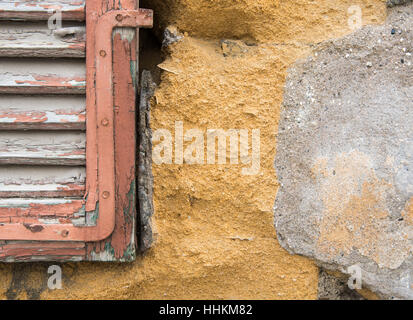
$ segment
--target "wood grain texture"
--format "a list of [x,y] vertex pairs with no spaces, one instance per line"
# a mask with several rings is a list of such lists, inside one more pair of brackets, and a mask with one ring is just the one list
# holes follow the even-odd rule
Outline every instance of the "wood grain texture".
[[83,196],[85,189],[85,167],[60,167],[52,166],[48,167],[26,166],[10,166],[4,165],[0,167],[0,198],[11,198],[20,197],[24,198],[31,197],[76,197]]
[[0,25],[0,57],[68,57],[81,58],[85,57],[85,28],[78,24],[55,30],[49,30],[47,24],[43,22],[41,23],[2,22]]
[[86,112],[85,97],[79,96],[66,96],[62,95],[56,96],[40,96],[0,95],[0,130],[85,130]]
[[60,10],[62,14],[62,19],[68,20],[83,21],[85,18],[84,6],[85,8],[85,0],[47,0],[43,1],[27,0],[2,0],[0,4],[0,19],[5,20],[48,20],[53,14],[52,10]]
[[[135,163],[136,138],[135,129],[135,105],[137,62],[137,31],[133,28],[115,30],[113,38],[113,66],[115,157],[115,199],[116,207],[114,232],[105,240],[93,243],[22,241],[0,241],[0,261],[36,261],[40,260],[73,261],[85,260],[98,261],[134,261],[136,254],[136,202]],[[39,66],[35,60],[29,59],[24,67],[25,61],[0,61],[0,89],[0,93],[24,95],[35,94],[43,99],[43,94],[79,95],[84,95],[86,87],[84,62],[80,58],[81,66],[77,62],[66,60],[47,61],[51,64]],[[86,192],[87,197],[93,197],[90,183],[85,189],[85,167],[72,167],[30,166],[21,167],[11,166],[0,167],[0,185],[0,196],[7,194],[3,200],[16,201],[9,196],[15,192],[26,192],[29,197],[39,197],[38,202],[45,197],[56,197],[63,192],[81,191],[78,195]],[[61,122],[57,115],[64,117],[73,117],[72,123],[82,123],[77,116],[80,108],[69,109],[65,107],[50,108],[46,111],[38,104],[39,109],[16,98],[13,104],[0,111],[0,130],[3,122],[3,129],[7,129],[7,123],[19,124],[27,128],[40,129],[41,125],[55,125]],[[89,0],[87,9],[89,13],[97,13],[101,15],[108,11],[120,9],[136,9],[139,1],[129,0],[112,1],[108,0]],[[94,22],[91,18],[87,27],[92,30],[86,44],[90,53],[88,67],[88,71],[92,76],[88,81],[87,99],[93,102],[95,86],[94,71]],[[87,110],[87,129],[101,124],[96,121],[93,108]],[[85,206],[85,215],[87,223],[93,222],[93,217]],[[88,134],[88,155],[95,150]],[[39,50],[39,55],[54,55],[53,51]],[[25,217],[35,227],[37,217]],[[89,182],[94,180],[92,160],[92,174],[87,173]],[[42,19],[48,16],[43,12],[43,17],[33,15],[31,19]],[[24,18],[26,19],[36,11],[32,8]],[[54,218],[50,217],[51,223],[62,223]],[[43,141],[42,133],[37,132],[38,136]],[[0,6],[0,20],[3,13]],[[38,53],[28,53],[33,57]],[[0,201],[0,221],[1,219],[1,199]],[[58,210],[62,210],[66,206],[62,205]],[[5,56],[10,54],[3,50]],[[45,135],[51,133],[44,130]],[[83,12],[83,7],[78,9]]]
[[0,241],[0,261],[7,262],[23,262],[46,261],[79,261],[84,260],[86,252],[84,243],[80,242],[41,242],[19,241]]
[[0,113],[0,130],[80,130],[85,131],[85,112],[76,113],[78,112],[73,113],[65,110],[53,111],[45,111],[14,112],[11,110],[2,110]]
[[21,165],[51,165],[74,166],[85,165],[85,158],[86,138],[84,133],[80,132],[9,132],[0,132],[0,165],[8,164]]
[[[135,180],[136,152],[136,94],[137,52],[138,34],[134,29],[116,29],[113,36],[113,61],[114,83],[115,129],[115,162],[116,184],[116,199],[115,228],[113,233],[108,239],[95,243],[88,243],[86,252],[87,260],[98,261],[133,261],[136,257],[136,184]],[[124,9],[134,9],[138,7],[138,1],[122,0],[115,5],[110,1],[102,0],[100,4],[95,3],[96,7],[88,7],[87,10],[106,11],[119,8],[119,4]]]
[[151,103],[151,99],[155,93],[156,85],[149,70],[143,70],[140,85],[140,98],[138,114],[138,127],[137,125],[138,138],[137,181],[137,198],[139,211],[138,212],[138,232],[139,250],[141,253],[150,249],[153,243],[153,236],[152,217],[154,212],[153,197],[153,185],[152,162],[152,133],[150,121]]
[[85,78],[85,68],[84,61],[80,60],[50,60],[26,59],[2,59],[0,62],[0,93],[15,94],[84,94],[86,85]]
[[32,199],[10,198],[0,200],[0,223],[5,224],[13,224],[18,223],[26,225],[29,228],[35,226],[39,227],[40,224],[61,224],[72,223],[81,226],[86,226],[86,217],[84,209],[84,199],[56,199],[52,198]]

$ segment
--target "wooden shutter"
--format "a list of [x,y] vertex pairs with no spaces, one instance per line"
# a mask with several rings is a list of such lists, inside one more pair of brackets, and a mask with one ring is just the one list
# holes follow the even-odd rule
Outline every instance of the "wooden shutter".
[[[134,259],[136,242],[135,163],[136,138],[135,133],[135,105],[137,69],[138,27],[152,27],[152,11],[139,8],[136,0],[111,1],[107,0],[49,0],[45,1],[23,0],[2,0],[0,4],[0,261],[32,261],[41,260],[78,261],[82,260],[105,261],[130,261]],[[53,14],[63,17],[63,27],[50,31],[48,22]]]

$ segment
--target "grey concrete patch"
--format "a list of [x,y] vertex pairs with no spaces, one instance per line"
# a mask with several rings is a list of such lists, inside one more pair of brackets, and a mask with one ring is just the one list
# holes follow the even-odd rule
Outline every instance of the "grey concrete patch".
[[163,37],[162,46],[163,47],[167,47],[174,43],[178,42],[185,37],[178,31],[178,29],[174,26],[169,26],[169,27],[165,29]]
[[350,289],[348,286],[346,277],[339,278],[332,275],[325,271],[326,270],[321,269],[319,273],[318,294],[318,299],[321,300],[365,300],[365,298],[363,297],[355,290]]
[[363,285],[384,298],[413,299],[413,213],[409,207],[413,194],[413,4],[396,6],[389,10],[388,20],[385,25],[365,27],[346,37],[322,43],[313,56],[297,63],[289,70],[279,128],[275,165],[280,185],[275,204],[275,225],[279,241],[289,252],[314,258],[322,267],[346,273],[349,266],[357,265],[361,268]]
[[393,7],[397,5],[404,5],[412,2],[412,0],[387,0],[387,6],[389,7]]

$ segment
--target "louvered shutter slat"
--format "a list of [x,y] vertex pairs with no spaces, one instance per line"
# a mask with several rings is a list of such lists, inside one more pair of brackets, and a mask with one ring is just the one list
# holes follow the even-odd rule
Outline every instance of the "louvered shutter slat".
[[63,28],[54,30],[49,29],[47,23],[43,22],[32,23],[20,22],[16,23],[10,22],[0,22],[0,57],[50,57],[85,58],[85,29],[84,25],[71,23]]
[[86,108],[85,96],[42,96],[38,95],[34,96],[14,95],[0,95],[0,130],[85,130]]
[[85,94],[86,83],[85,76],[85,68],[84,61],[80,60],[50,60],[12,59],[4,58],[0,60],[0,93],[15,94]]
[[14,166],[4,165],[0,167],[0,198],[13,198],[17,197],[26,198],[72,197],[82,197],[85,190],[85,178],[86,176],[84,167],[72,167],[50,166],[35,167],[31,166]]
[[19,0],[3,0],[0,4],[0,19],[9,20],[47,20],[51,17],[50,10],[54,8],[59,9],[62,13],[63,20],[76,20],[83,21],[85,17],[84,9],[85,5],[85,0],[60,0],[56,1],[52,0],[47,1]]

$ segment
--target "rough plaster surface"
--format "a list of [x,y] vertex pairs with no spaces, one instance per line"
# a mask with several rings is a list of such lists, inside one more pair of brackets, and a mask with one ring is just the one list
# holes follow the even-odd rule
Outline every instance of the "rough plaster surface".
[[315,1],[301,0],[211,0],[155,0],[141,0],[141,6],[151,7],[155,8],[155,19],[157,23],[156,28],[161,35],[164,28],[171,24],[177,25],[182,32],[194,37],[206,39],[242,39],[252,42],[284,44],[288,43],[293,44],[299,42],[308,44],[347,34],[350,30],[347,22],[349,18],[348,10],[351,6],[359,5],[363,13],[363,24],[369,24],[380,23],[385,15],[385,0],[319,0]]
[[275,225],[279,241],[289,252],[311,257],[327,268],[346,272],[348,267],[356,264],[361,268],[363,285],[385,298],[413,298],[413,222],[412,218],[413,170],[413,4],[393,7],[385,25],[365,27],[348,36],[321,44],[314,55],[296,64],[289,70],[287,80],[279,128],[277,151],[275,165],[281,186],[278,192],[275,204]]
[[[157,12],[155,22],[163,34],[162,27],[173,24],[185,37],[166,48],[169,56],[161,66],[163,70],[161,83],[152,100],[151,126],[153,130],[160,128],[173,129],[174,120],[183,121],[185,129],[230,128],[261,129],[261,170],[259,176],[241,176],[241,166],[225,165],[218,166],[198,165],[157,165],[153,166],[154,184],[154,211],[153,222],[155,242],[150,250],[131,264],[75,263],[63,264],[63,290],[47,290],[47,264],[0,265],[0,292],[2,298],[29,299],[180,299],[317,299],[318,269],[310,259],[290,255],[278,243],[273,225],[273,204],[278,183],[273,164],[278,119],[287,69],[299,58],[308,55],[316,42],[349,33],[347,10],[355,0],[325,1],[283,1],[279,7],[275,0],[195,0],[141,0],[141,7],[153,8]],[[363,23],[381,23],[385,15],[385,3],[380,0],[358,1],[363,10]]]

